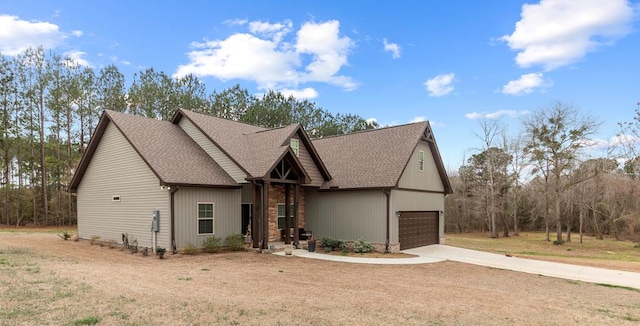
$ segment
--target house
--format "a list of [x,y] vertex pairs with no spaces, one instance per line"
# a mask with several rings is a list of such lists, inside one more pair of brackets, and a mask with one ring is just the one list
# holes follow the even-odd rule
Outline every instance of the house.
[[231,234],[250,234],[254,248],[267,248],[271,241],[299,242],[301,229],[311,230],[314,236],[351,240],[363,238],[373,243],[377,250],[394,251],[443,242],[444,197],[452,191],[429,122],[421,122],[311,140],[300,124],[268,129],[179,109],[169,122],[105,110],[102,115],[86,151],[70,184],[70,190],[77,195],[78,235],[85,240],[94,236],[119,241],[125,232],[142,246],[160,246],[179,250],[187,244],[200,245],[205,238],[213,235],[223,238]]

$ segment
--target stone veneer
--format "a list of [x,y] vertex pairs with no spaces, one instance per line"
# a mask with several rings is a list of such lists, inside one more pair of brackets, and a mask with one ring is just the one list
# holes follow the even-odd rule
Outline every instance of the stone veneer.
[[[277,218],[277,204],[285,202],[285,195],[284,184],[269,185],[268,211],[269,219],[269,241],[281,241],[281,236],[280,229],[278,229]],[[305,228],[305,188],[300,185],[298,209],[298,228]],[[291,204],[293,204],[294,194],[294,188],[292,184],[290,187],[290,196]]]

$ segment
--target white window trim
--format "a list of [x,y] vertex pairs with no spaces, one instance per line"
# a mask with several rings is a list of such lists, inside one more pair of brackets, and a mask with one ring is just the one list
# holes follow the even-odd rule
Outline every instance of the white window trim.
[[418,168],[419,172],[424,172],[424,152],[423,150],[419,150],[418,160],[419,164]]
[[112,202],[121,202],[121,196],[119,195],[112,195]]
[[[215,234],[215,206],[214,202],[197,202],[196,208],[197,226],[196,224],[197,231],[197,235],[205,235],[209,236]],[[211,204],[212,206],[212,217],[201,218],[199,215],[199,205],[201,205],[202,204]],[[212,233],[200,233],[200,229],[199,224],[200,220],[211,220],[212,222]]]
[[[291,147],[293,151],[296,156],[299,156],[299,140],[294,138],[291,138],[290,141],[290,147]],[[295,146],[293,145],[295,142]]]

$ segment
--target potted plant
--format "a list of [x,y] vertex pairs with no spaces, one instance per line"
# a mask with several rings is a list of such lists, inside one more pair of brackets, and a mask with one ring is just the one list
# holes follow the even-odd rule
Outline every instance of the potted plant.
[[315,252],[316,246],[316,240],[311,237],[309,237],[308,242],[308,251],[311,252]]
[[166,251],[166,249],[162,247],[157,247],[156,250],[156,255],[160,256],[159,257],[159,259],[163,259],[164,257],[164,255]]

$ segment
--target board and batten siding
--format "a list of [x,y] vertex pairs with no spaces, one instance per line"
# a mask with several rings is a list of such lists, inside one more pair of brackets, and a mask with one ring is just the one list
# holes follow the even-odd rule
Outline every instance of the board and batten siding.
[[[435,160],[432,154],[428,142],[420,140],[401,176],[398,185],[399,188],[414,189],[434,191],[440,191],[444,193],[444,187],[440,176],[436,166]],[[424,167],[423,171],[419,171],[419,151],[424,151]]]
[[[122,244],[122,234],[127,232],[129,241],[137,240],[139,246],[152,247],[152,234],[151,230],[152,214],[154,210],[160,210],[160,229],[157,235],[157,245],[168,248],[170,244],[170,195],[168,191],[160,188],[159,180],[113,123],[109,123],[77,189],[77,203],[78,237],[84,239],[89,239],[94,236],[98,236],[103,240],[112,240]],[[121,201],[113,201],[112,196],[119,196]]]
[[190,120],[183,116],[179,123],[179,127],[183,129],[187,134],[191,138],[225,171],[238,183],[244,183],[248,181],[244,180],[247,176],[245,172],[237,165],[218,147],[207,138]]
[[305,170],[311,179],[310,185],[320,187],[324,183],[324,179],[321,173],[308,150],[301,140],[299,136],[296,134],[290,138],[299,139],[299,151],[298,158],[302,165]]
[[213,203],[214,211],[214,235],[223,240],[228,235],[241,233],[241,205],[242,189],[227,189],[205,188],[186,187],[180,189],[174,194],[175,226],[175,234],[176,244],[178,249],[183,247],[188,243],[195,246],[201,246],[203,240],[212,235],[198,235],[198,203]]
[[371,242],[384,243],[386,239],[386,195],[380,190],[322,192],[306,187],[306,224],[305,229],[311,230],[316,238],[326,237],[344,240],[357,240],[361,237]]
[[[444,212],[444,194],[404,190],[391,190],[390,207],[390,243],[397,243],[399,240],[398,218],[395,212],[402,211],[433,211]],[[444,213],[439,213],[439,232],[441,238],[444,233]]]

